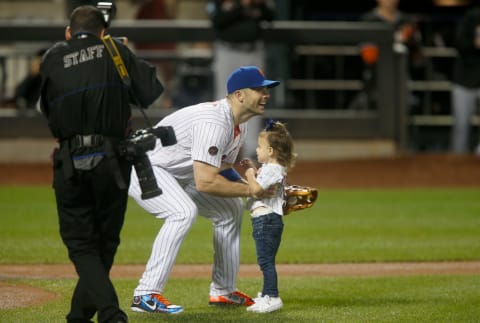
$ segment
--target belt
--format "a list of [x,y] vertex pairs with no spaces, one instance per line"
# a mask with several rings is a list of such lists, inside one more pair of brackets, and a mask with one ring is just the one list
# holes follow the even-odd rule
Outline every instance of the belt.
[[70,146],[73,149],[77,148],[90,147],[96,147],[100,146],[104,143],[105,139],[103,135],[94,134],[92,135],[76,135],[69,140]]
[[104,145],[105,153],[108,161],[109,160],[112,171],[117,184],[120,189],[126,189],[127,187],[125,180],[122,175],[120,167],[115,151],[115,147],[120,139],[109,137],[105,137],[102,135],[95,134],[93,135],[76,135],[72,138],[61,141],[60,149],[62,153],[62,159],[65,164],[64,169],[66,181],[67,180],[71,179],[74,174],[71,154],[72,149],[86,147],[96,147]]

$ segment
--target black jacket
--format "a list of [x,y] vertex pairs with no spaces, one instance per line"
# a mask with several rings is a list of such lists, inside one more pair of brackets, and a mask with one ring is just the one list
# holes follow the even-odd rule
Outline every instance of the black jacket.
[[466,12],[466,13],[459,23],[457,28],[455,46],[458,51],[458,56],[455,63],[455,69],[453,81],[455,83],[470,88],[480,88],[480,49],[475,47],[474,46],[475,33],[477,28],[479,28],[478,32],[480,32],[480,7],[476,7]]
[[133,53],[123,44],[116,44],[132,80],[130,89],[123,84],[110,56],[100,38],[89,35],[84,38],[76,38],[58,43],[48,50],[43,59],[40,70],[42,78],[41,93],[41,107],[48,120],[49,127],[53,135],[61,140],[68,139],[77,134],[81,135],[96,134],[117,138],[125,138],[129,131],[129,122],[131,115],[130,103],[134,101],[130,92],[134,92],[142,107],[148,107],[162,93],[163,88],[156,75],[155,67],[135,57]]
[[274,8],[271,1],[266,1],[259,5],[255,4],[250,6],[249,8],[245,8],[241,5],[239,0],[235,0],[233,6],[225,6],[223,0],[218,0],[210,2],[209,16],[212,22],[216,34],[219,39],[230,42],[252,42],[262,38],[260,25],[262,21],[272,21],[274,17]]

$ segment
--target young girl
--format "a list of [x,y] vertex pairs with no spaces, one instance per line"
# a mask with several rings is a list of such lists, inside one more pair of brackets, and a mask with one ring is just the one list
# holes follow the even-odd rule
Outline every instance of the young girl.
[[253,236],[256,245],[257,261],[263,274],[263,289],[255,300],[255,304],[247,307],[247,311],[259,313],[266,313],[280,309],[283,305],[281,298],[279,297],[275,259],[281,240],[283,229],[283,198],[287,172],[294,164],[296,155],[293,151],[293,144],[292,139],[284,124],[273,120],[269,120],[265,129],[260,132],[256,150],[258,162],[262,164],[261,168],[257,170],[250,160],[242,160],[242,166],[246,168],[245,175],[251,192],[256,196],[273,186],[277,187],[275,195],[271,198],[261,199],[252,198],[247,201],[247,206],[251,212],[253,231]]

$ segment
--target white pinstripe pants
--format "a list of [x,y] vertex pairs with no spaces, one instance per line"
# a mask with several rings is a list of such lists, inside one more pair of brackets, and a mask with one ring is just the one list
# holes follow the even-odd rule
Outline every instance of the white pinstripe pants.
[[152,251],[144,272],[134,293],[135,296],[151,293],[162,293],[172,269],[181,244],[199,214],[211,220],[213,225],[214,263],[209,295],[215,296],[227,294],[235,290],[240,261],[240,233],[244,206],[241,198],[223,198],[199,192],[195,188],[194,182],[182,187],[171,174],[161,168],[153,166],[154,171],[157,181],[164,193],[159,196],[146,200],[141,200],[141,192],[135,170],[132,173],[129,195],[144,209],[156,217],[165,220],[153,244]]

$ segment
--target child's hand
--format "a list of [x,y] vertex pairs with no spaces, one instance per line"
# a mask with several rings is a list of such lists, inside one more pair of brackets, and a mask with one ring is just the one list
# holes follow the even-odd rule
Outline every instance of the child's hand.
[[245,175],[248,179],[249,176],[253,177],[256,177],[256,170],[253,168],[249,168],[245,171]]
[[252,160],[248,159],[249,158],[245,158],[240,161],[240,166],[242,166],[245,172],[249,169],[253,169],[256,174],[256,172],[257,170]]

